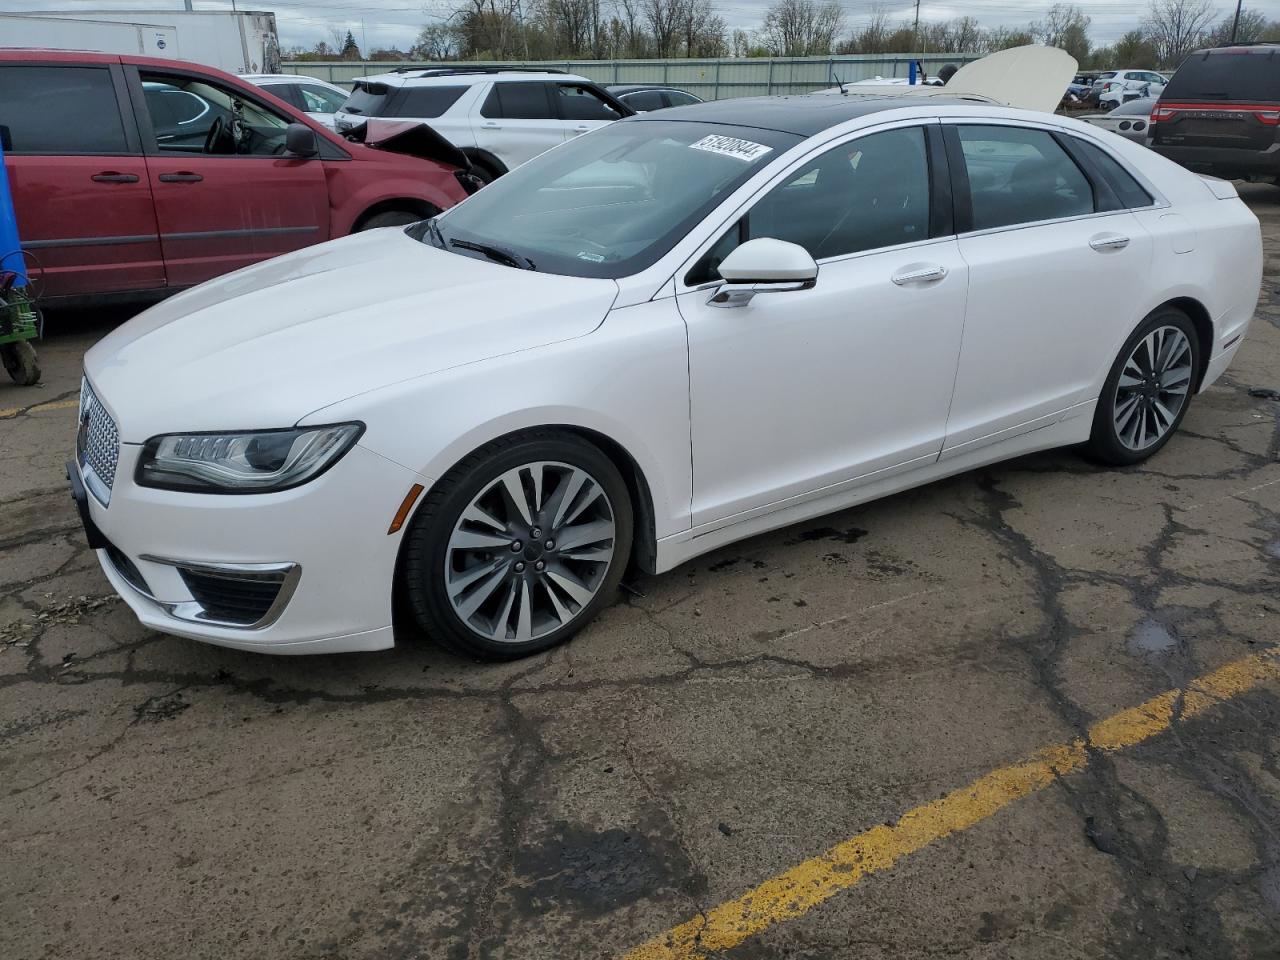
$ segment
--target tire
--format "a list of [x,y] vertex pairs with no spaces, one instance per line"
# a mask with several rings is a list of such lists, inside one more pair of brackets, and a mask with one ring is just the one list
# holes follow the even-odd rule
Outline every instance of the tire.
[[473,159],[470,168],[469,173],[481,182],[482,186],[486,186],[500,177],[501,173],[494,169],[486,162],[479,160]]
[[[402,572],[404,593],[420,627],[435,641],[455,653],[483,660],[512,660],[546,650],[570,639],[612,600],[630,557],[633,535],[633,512],[627,485],[611,460],[592,444],[574,435],[551,430],[537,430],[494,441],[467,457],[436,484],[416,514],[407,534]],[[527,520],[512,492],[522,493]]]
[[406,210],[392,210],[377,214],[362,222],[355,232],[360,232],[385,227],[402,226],[418,222],[428,217]]
[[0,346],[0,358],[6,371],[13,381],[22,386],[31,386],[37,384],[41,377],[41,371],[38,364],[36,351],[28,341],[18,341]]
[[1162,308],[1147,317],[1125,343],[1108,373],[1095,413],[1088,449],[1092,458],[1109,465],[1124,466],[1143,462],[1163,447],[1178,428],[1190,404],[1200,366],[1201,348],[1195,327],[1185,313],[1174,308]]

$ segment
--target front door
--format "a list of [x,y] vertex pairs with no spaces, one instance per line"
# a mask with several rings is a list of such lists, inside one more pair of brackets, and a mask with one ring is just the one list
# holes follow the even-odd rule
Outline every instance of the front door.
[[559,84],[554,88],[558,114],[562,121],[565,139],[571,139],[620,119],[621,114],[589,87],[575,84]]
[[[677,299],[689,336],[695,526],[744,518],[777,503],[847,481],[875,477],[933,462],[941,450],[963,327],[967,270],[948,227],[930,216],[930,174],[924,126],[913,125],[866,134],[795,164],[677,283]],[[717,264],[741,241],[768,236],[804,246],[820,265],[812,290],[759,294],[744,307],[726,309],[709,304]]]
[[1069,409],[1093,398],[1086,394],[1111,363],[1118,340],[1142,318],[1135,315],[1151,255],[1151,238],[1105,182],[1092,183],[1086,169],[1067,151],[1072,141],[1028,125],[946,124],[967,175],[973,230],[961,235],[958,248],[969,266],[969,304],[944,457],[1056,423]]
[[135,75],[146,113],[139,119],[169,285],[178,287],[195,284],[261,260],[329,239],[328,193],[322,160],[283,157],[286,128],[290,121],[237,88],[226,86],[194,73],[145,70]]
[[0,65],[0,133],[22,246],[27,252],[34,293],[42,297],[77,296],[163,288],[165,277],[150,186],[137,135],[120,106],[129,102],[117,65],[61,63]]

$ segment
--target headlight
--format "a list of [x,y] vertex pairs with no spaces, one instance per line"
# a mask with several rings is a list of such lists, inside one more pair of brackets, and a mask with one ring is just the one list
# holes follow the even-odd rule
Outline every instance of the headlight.
[[161,435],[148,440],[138,463],[134,480],[141,486],[208,493],[261,493],[286,489],[308,482],[338,461],[358,439],[364,428],[360,422],[335,425],[237,433],[205,433]]

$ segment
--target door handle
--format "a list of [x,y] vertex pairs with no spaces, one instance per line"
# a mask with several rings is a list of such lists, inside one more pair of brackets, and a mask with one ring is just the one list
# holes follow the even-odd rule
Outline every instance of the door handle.
[[121,173],[114,171],[107,171],[90,176],[93,182],[109,183],[135,183],[139,181],[139,177],[135,174]]
[[1125,236],[1117,235],[1112,235],[1108,236],[1099,236],[1092,238],[1089,242],[1090,247],[1094,250],[1100,252],[1123,249],[1130,243],[1130,238]]
[[159,181],[168,183],[171,182],[199,182],[203,180],[203,176],[196,173],[185,172],[165,173],[158,176]]
[[894,284],[902,286],[912,283],[919,283],[939,281],[945,278],[948,272],[945,267],[938,265],[931,265],[911,268],[895,274],[891,278]]
[[494,130],[501,130],[501,125],[491,121],[487,121],[482,125],[485,129]]
[[588,132],[591,128],[585,125],[581,125],[574,128],[576,132]]

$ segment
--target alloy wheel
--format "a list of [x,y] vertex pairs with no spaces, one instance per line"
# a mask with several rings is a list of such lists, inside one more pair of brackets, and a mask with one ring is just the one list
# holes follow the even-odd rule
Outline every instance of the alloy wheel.
[[1176,326],[1161,326],[1151,331],[1136,344],[1122,369],[1116,391],[1113,409],[1113,422],[1117,438],[1128,449],[1138,451],[1154,445],[1169,432],[1186,402],[1192,379],[1193,352],[1187,335]]
[[614,553],[615,523],[613,506],[601,483],[586,470],[562,462],[536,461],[506,471],[485,486],[458,517],[447,546],[444,576],[446,594],[457,618],[477,635],[494,642],[523,643],[537,640],[570,624],[590,604],[604,582]]

